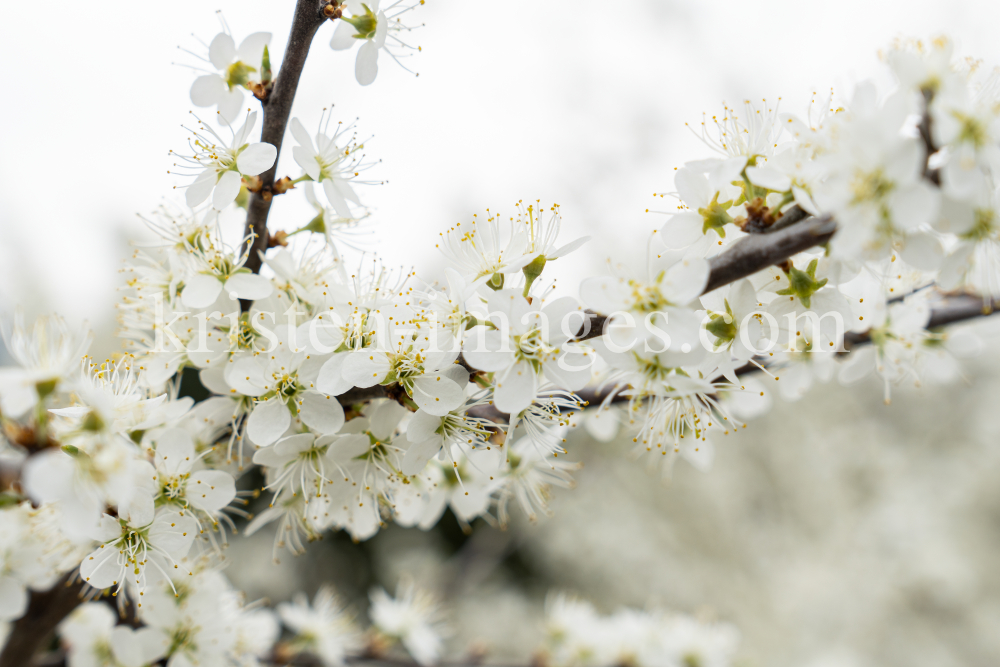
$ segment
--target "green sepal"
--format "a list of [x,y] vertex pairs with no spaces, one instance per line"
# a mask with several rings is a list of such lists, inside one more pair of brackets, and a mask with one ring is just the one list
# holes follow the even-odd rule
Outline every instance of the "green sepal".
[[318,213],[304,228],[303,226],[302,231],[308,231],[314,233],[325,234],[326,228],[323,213]]
[[235,204],[240,208],[248,211],[249,202],[250,198],[250,194],[248,190],[245,185],[241,185],[240,189],[235,200]]
[[82,430],[96,432],[104,429],[104,422],[98,413],[93,410],[90,410],[84,420],[82,426]]
[[527,296],[530,288],[534,281],[542,274],[547,260],[544,255],[540,255],[521,269],[526,279],[523,295]]
[[697,212],[702,216],[704,221],[703,228],[703,234],[713,229],[721,238],[725,238],[725,225],[733,222],[733,218],[727,213],[727,209],[732,205],[732,200],[721,203],[718,202],[719,193],[717,191],[711,202],[705,208],[699,208]]
[[779,295],[797,296],[805,308],[811,307],[811,296],[817,291],[827,284],[828,280],[824,279],[817,281],[815,276],[818,260],[813,258],[805,272],[792,266],[788,271],[789,287],[775,292]]
[[737,327],[732,310],[727,300],[724,301],[726,313],[710,313],[710,321],[706,326],[706,330],[717,338],[720,343],[733,341],[737,334]]
[[238,61],[228,66],[226,70],[226,81],[227,85],[230,90],[238,86],[245,86],[249,81],[249,75],[257,69],[240,61]]
[[52,379],[50,380],[37,382],[35,385],[36,391],[40,399],[43,399],[50,395],[55,389],[58,383],[58,379]]
[[378,18],[366,4],[362,4],[365,10],[363,15],[347,17],[342,17],[341,20],[347,22],[355,28],[356,34],[352,36],[357,39],[369,39],[374,37],[377,26]]

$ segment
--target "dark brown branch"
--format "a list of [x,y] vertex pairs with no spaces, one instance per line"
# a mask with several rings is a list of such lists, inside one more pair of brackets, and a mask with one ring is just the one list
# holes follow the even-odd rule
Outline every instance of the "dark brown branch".
[[[969,294],[957,294],[943,297],[932,309],[926,329],[934,329],[992,314],[1000,310],[1000,300],[986,301],[981,297]],[[586,405],[593,406],[601,404],[613,391],[615,387],[605,387],[601,389],[591,387],[575,392]],[[469,411],[474,416],[501,422],[509,421],[509,415],[498,410],[490,404]],[[856,345],[863,345],[871,342],[870,333],[866,332],[848,332],[844,338],[845,349],[849,350]],[[759,371],[759,366],[748,363],[735,370],[737,376]],[[630,398],[619,393],[611,399],[611,403],[627,402]],[[714,382],[723,382],[724,377],[714,378]]]
[[[930,318],[926,327],[929,331],[952,324],[992,314],[1000,308],[1000,300],[987,300],[979,296],[968,294],[958,294],[945,297],[932,308]],[[849,333],[845,335],[845,347],[849,350],[855,345],[870,342],[870,335],[868,331],[857,333]]]
[[348,406],[367,401],[372,399],[385,397],[389,395],[386,387],[382,385],[376,385],[368,388],[358,388],[356,387],[337,397],[339,402],[344,406]]
[[267,224],[276,172],[286,129],[300,77],[313,37],[320,26],[327,20],[323,13],[325,3],[320,0],[298,0],[285,53],[271,91],[261,103],[263,111],[263,126],[260,141],[272,144],[278,150],[274,165],[268,170],[259,175],[261,183],[260,190],[251,194],[247,210],[246,231],[255,235],[246,267],[257,273],[262,265],[260,254],[267,250],[269,239]]
[[32,659],[55,628],[81,602],[82,580],[72,581],[75,572],[62,577],[48,592],[32,592],[27,612],[13,624],[5,646],[0,654],[0,667],[23,667],[32,663]]
[[763,231],[766,234],[773,233],[797,223],[810,216],[809,214],[796,204],[787,209],[775,223]]
[[939,150],[934,144],[932,132],[932,119],[929,113],[929,108],[934,96],[934,92],[929,89],[923,89],[922,92],[924,107],[923,113],[918,128],[925,150],[923,173],[924,177],[936,185],[940,186],[941,178],[940,171],[936,169],[931,169],[929,163],[930,157]]
[[722,286],[751,275],[772,265],[779,263],[800,252],[829,241],[836,229],[836,224],[828,215],[820,218],[809,218],[781,229],[764,234],[749,235],[733,244],[729,249],[710,259],[711,272],[704,293],[710,292]]
[[[775,228],[788,217],[789,222],[779,229],[771,228],[765,233],[750,235],[736,242],[728,249],[709,260],[711,269],[704,294],[783,261],[796,254],[812,247],[829,241],[836,229],[836,223],[828,217],[809,218],[798,206],[794,206],[775,224]],[[587,310],[588,317],[577,335],[576,340],[586,340],[603,335],[607,318]]]
[[[283,140],[301,73],[313,38],[317,30],[327,19],[322,12],[326,3],[321,0],[298,0],[296,6],[288,42],[278,75],[270,92],[261,102],[263,110],[263,121],[260,141],[274,145],[278,152],[274,165],[259,176],[261,187],[257,192],[251,193],[247,214],[246,231],[255,235],[246,266],[257,274],[261,265],[260,254],[267,249],[269,238],[267,224],[272,192]],[[7,643],[0,654],[0,667],[23,667],[30,664],[33,657],[58,623],[80,603],[81,581],[67,586],[65,577],[48,592],[32,594],[27,613],[14,624]]]

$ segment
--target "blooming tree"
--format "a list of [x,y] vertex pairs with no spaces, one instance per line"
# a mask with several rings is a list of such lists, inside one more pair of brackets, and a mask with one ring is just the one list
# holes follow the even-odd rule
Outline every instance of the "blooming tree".
[[[298,0],[286,52],[279,64],[268,51],[270,32],[235,39],[227,29],[209,43],[211,73],[197,77],[189,93],[195,106],[219,108],[213,122],[197,120],[188,151],[174,154],[181,201],[148,220],[162,241],[130,258],[119,308],[123,353],[101,363],[87,356],[91,336],[52,314],[28,325],[19,313],[4,323],[3,338],[17,366],[0,370],[0,403],[6,462],[0,499],[0,618],[9,634],[0,665],[28,665],[55,625],[69,664],[109,666],[323,664],[382,657],[396,645],[423,666],[443,658],[448,619],[439,602],[412,582],[370,592],[370,628],[364,629],[330,588],[277,605],[247,604],[222,570],[222,550],[238,531],[274,530],[274,557],[299,552],[331,530],[365,541],[391,522],[428,529],[449,509],[466,526],[479,517],[505,525],[512,505],[532,518],[546,513],[550,487],[571,487],[577,465],[567,459],[565,431],[581,421],[601,439],[627,430],[637,455],[667,474],[678,457],[706,470],[722,437],[737,433],[768,404],[760,380],[777,383],[787,401],[801,397],[815,380],[879,378],[888,403],[895,384],[948,380],[959,372],[955,361],[984,347],[973,333],[945,326],[992,312],[1000,293],[1000,212],[993,172],[1000,168],[1000,75],[955,57],[947,40],[895,44],[886,58],[898,82],[890,91],[862,81],[845,102],[826,101],[804,118],[749,102],[704,121],[699,132],[710,154],[677,170],[669,197],[678,203],[647,238],[635,240],[644,261],[597,273],[580,284],[578,297],[553,295],[551,265],[589,240],[563,237],[560,207],[518,202],[512,217],[495,214],[456,224],[441,234],[442,283],[348,259],[349,233],[370,216],[363,204],[365,158],[350,126],[330,127],[329,113],[313,135],[289,112],[310,43],[329,22],[333,50],[357,48],[356,77],[364,87],[376,79],[380,54],[396,62],[416,50],[405,41],[420,3]],[[734,628],[658,611],[623,610],[604,618],[585,602],[553,595],[547,607],[551,664],[730,665],[737,639]],[[301,191],[318,214],[293,233],[268,232],[271,201]],[[288,131],[301,175],[278,177],[276,163]],[[237,244],[226,242],[234,210],[246,216]],[[197,402],[182,389],[182,379],[199,383],[206,396]],[[262,491],[267,506],[252,517],[246,507]],[[263,475],[263,490],[246,486],[253,470]],[[258,108],[243,115],[244,90]]]

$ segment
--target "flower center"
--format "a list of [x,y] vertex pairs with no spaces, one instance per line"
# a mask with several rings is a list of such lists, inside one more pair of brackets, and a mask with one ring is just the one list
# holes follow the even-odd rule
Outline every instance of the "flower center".
[[870,172],[856,172],[855,177],[851,184],[851,188],[854,195],[852,203],[856,205],[868,202],[880,202],[890,194],[896,185],[886,177],[880,168]]
[[994,233],[996,228],[996,212],[992,209],[975,209],[975,221],[973,226],[969,231],[962,235],[962,238],[978,241],[991,237]]
[[255,68],[246,64],[241,61],[238,61],[228,66],[226,70],[226,81],[227,85],[230,90],[238,86],[245,86],[249,80],[249,74],[256,71]]
[[354,27],[356,31],[354,38],[359,39],[369,39],[374,38],[378,22],[378,18],[366,4],[361,4],[365,11],[364,14],[350,17],[342,17],[342,20],[348,23]]

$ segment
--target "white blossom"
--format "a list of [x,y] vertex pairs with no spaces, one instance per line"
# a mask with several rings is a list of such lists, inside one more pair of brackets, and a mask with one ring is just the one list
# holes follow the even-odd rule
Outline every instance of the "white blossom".
[[249,82],[259,82],[261,79],[262,55],[271,38],[271,33],[259,32],[249,35],[237,46],[231,35],[226,32],[220,32],[213,38],[208,47],[208,57],[207,62],[216,71],[196,77],[190,90],[190,97],[193,104],[200,107],[217,107],[219,114],[226,123],[233,123],[238,116],[244,99],[242,90]]

